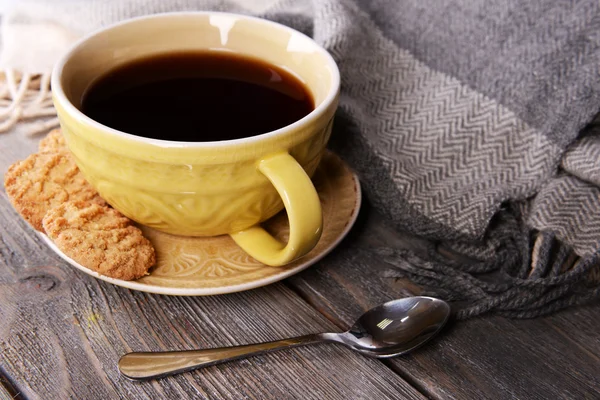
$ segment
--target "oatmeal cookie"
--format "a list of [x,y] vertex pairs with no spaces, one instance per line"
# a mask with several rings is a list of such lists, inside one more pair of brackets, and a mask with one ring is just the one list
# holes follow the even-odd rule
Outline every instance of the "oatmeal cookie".
[[134,226],[130,220],[117,211],[109,207],[82,201],[70,201],[54,208],[48,212],[43,220],[43,226],[47,234],[62,252],[80,264],[103,275],[118,279],[131,280],[144,276],[155,263],[155,249],[138,228]]
[[47,134],[39,143],[39,152],[49,152],[68,153],[69,151],[67,146],[63,135],[60,129],[54,129]]
[[102,205],[106,204],[96,191],[85,179],[69,153],[37,153],[31,155],[26,159],[10,166],[5,176],[5,188],[10,201],[23,218],[27,221],[36,229],[43,232],[42,221],[46,213],[51,209],[67,201],[83,200]]

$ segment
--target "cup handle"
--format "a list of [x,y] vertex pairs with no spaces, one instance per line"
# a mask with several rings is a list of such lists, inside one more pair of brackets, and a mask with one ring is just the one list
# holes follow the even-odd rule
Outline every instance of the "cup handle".
[[276,153],[261,159],[258,164],[258,168],[271,182],[281,197],[288,215],[290,230],[288,244],[283,243],[276,239],[259,225],[254,226],[239,232],[230,234],[233,239],[244,251],[257,260],[264,264],[272,266],[281,266],[289,263],[309,252],[316,244],[320,238],[322,231],[322,213],[320,201],[317,193],[310,178],[294,158],[287,153]]

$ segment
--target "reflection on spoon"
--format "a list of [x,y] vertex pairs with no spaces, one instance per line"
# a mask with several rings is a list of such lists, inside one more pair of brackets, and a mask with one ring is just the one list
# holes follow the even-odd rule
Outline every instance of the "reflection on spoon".
[[163,377],[250,356],[287,348],[323,342],[333,342],[342,344],[369,357],[382,358],[394,357],[408,352],[423,344],[439,332],[450,316],[450,306],[444,301],[430,297],[418,296],[394,300],[375,307],[363,314],[347,332],[314,334],[271,342],[230,347],[198,350],[159,352],[134,352],[126,354],[119,360],[118,366],[121,373],[129,379],[143,380]]

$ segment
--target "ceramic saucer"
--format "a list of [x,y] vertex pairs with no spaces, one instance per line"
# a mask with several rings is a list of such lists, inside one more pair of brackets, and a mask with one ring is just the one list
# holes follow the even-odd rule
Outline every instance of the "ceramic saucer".
[[[278,281],[297,273],[316,263],[332,250],[347,234],[357,218],[361,201],[360,185],[358,179],[340,158],[329,152],[323,158],[312,179],[321,199],[323,214],[323,234],[318,244],[310,253],[293,263],[283,267],[270,267],[256,261],[240,249],[228,235],[202,238],[175,236],[160,232],[144,226],[140,226],[146,237],[154,244],[157,255],[157,265],[150,270],[150,274],[135,281],[125,281],[104,276],[82,266],[62,253],[47,236],[40,234],[51,249],[73,266],[90,275],[113,284],[135,290],[168,295],[194,296],[224,294],[252,289]],[[287,240],[288,230],[287,216],[282,212],[264,223],[264,227],[280,240]]]

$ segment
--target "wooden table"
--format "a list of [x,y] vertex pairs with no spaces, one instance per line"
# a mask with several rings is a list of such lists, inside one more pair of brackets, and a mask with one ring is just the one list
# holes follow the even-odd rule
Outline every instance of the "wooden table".
[[[131,291],[97,280],[69,266],[53,253],[12,209],[3,189],[0,198],[0,398],[63,399],[176,399],[180,398],[327,399],[596,399],[600,398],[600,307],[596,305],[569,310],[547,318],[519,321],[490,316],[450,325],[436,340],[412,354],[387,361],[368,359],[337,345],[321,345],[283,351],[150,382],[132,382],[120,377],[115,365],[120,355],[131,350],[166,350],[243,344],[317,332],[344,330],[362,311],[387,300],[419,292],[417,286],[385,276],[390,267],[370,251],[374,246],[419,246],[415,242],[387,227],[366,201],[358,222],[347,239],[331,254],[311,268],[283,282],[241,293],[210,297],[171,297]],[[29,138],[18,132],[0,135],[0,170],[4,173],[9,165],[35,151],[39,138]]]

